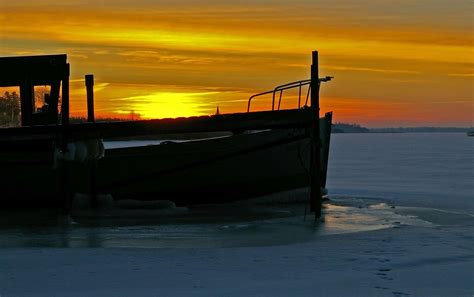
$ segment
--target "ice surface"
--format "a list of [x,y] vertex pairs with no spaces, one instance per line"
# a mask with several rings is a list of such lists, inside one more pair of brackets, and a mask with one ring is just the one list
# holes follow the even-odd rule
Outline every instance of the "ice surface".
[[328,187],[330,194],[383,198],[391,199],[398,204],[405,204],[443,209],[464,211],[470,213],[474,213],[474,140],[463,133],[389,133],[385,134],[336,134],[332,136],[328,176]]

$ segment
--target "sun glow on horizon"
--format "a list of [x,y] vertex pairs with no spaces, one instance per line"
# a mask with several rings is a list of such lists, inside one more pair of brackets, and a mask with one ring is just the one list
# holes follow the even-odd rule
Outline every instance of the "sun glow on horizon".
[[132,111],[140,115],[140,117],[145,119],[185,117],[203,115],[207,114],[202,108],[202,104],[197,103],[208,95],[217,94],[210,92],[205,93],[161,92],[156,92],[151,94],[115,99],[125,103],[123,107],[116,110],[115,112],[119,114],[128,114]]

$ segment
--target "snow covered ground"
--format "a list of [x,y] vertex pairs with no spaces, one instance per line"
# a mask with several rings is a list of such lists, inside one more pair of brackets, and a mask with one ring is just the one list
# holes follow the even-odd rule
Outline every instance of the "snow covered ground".
[[[329,181],[331,200],[325,204],[324,219],[316,224],[309,215],[304,221],[304,204],[300,203],[304,190],[275,195],[274,199],[225,206],[151,211],[132,210],[126,219],[121,212],[112,211],[96,214],[76,213],[71,220],[51,221],[35,227],[26,220],[19,226],[12,223],[21,215],[2,213],[0,243],[0,296],[11,296],[470,296],[474,296],[474,141],[460,133],[447,134],[406,134],[338,135],[333,136]],[[281,203],[281,195],[294,202]],[[36,220],[35,216],[30,216],[30,223]]]
[[[452,213],[446,213],[437,225],[427,226],[394,225],[390,228],[361,232],[317,236],[307,242],[279,245],[215,248],[9,248],[0,250],[0,266],[2,271],[0,280],[1,296],[472,296],[474,291],[473,278],[474,265],[472,217],[462,216]],[[434,215],[430,210],[420,210],[428,217]]]

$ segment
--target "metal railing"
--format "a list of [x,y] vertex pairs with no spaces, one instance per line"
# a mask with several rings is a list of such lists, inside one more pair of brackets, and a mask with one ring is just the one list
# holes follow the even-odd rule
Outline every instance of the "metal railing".
[[[263,96],[263,95],[272,94],[272,111],[276,110],[275,109],[275,98],[277,93],[279,92],[279,98],[278,103],[277,110],[281,110],[280,109],[283,93],[283,91],[289,89],[298,88],[298,109],[301,105],[301,99],[302,87],[309,84],[308,88],[305,101],[305,106],[307,105],[309,97],[311,90],[311,79],[305,79],[307,80],[302,80],[289,83],[277,86],[272,90],[256,94],[249,97],[248,103],[247,112],[249,112],[252,99],[256,97]],[[318,83],[326,82],[332,79],[333,77],[327,76],[323,78],[319,78]]]

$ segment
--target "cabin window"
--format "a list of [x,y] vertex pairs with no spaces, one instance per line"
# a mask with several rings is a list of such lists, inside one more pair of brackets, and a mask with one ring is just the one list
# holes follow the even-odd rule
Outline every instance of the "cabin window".
[[[0,128],[18,127],[24,125],[51,124],[58,122],[58,109],[60,109],[60,102],[57,102],[60,96],[52,94],[51,85],[41,85],[32,87],[31,105],[22,106],[20,87],[0,87]],[[61,91],[60,86],[56,93]],[[25,114],[21,114],[23,110]]]
[[50,104],[51,104],[50,99],[51,87],[47,85],[43,85],[45,86],[35,86],[34,89],[34,102],[33,113],[39,113],[48,112],[51,107]]
[[1,87],[0,90],[0,128],[16,127],[20,126],[21,122],[20,97],[19,95],[20,93],[18,87],[11,87],[5,88]]

